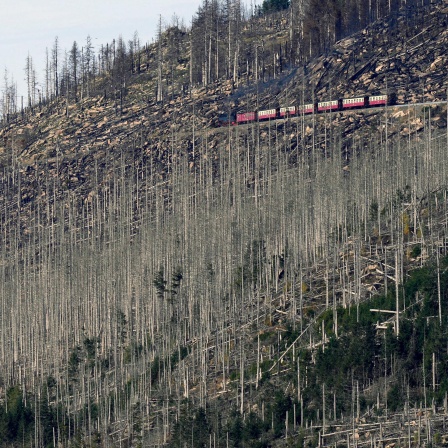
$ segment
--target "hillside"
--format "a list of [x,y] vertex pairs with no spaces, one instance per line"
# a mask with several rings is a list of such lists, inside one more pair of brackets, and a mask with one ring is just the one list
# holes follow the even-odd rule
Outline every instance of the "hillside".
[[[54,102],[3,127],[1,131],[2,142],[0,152],[5,167],[18,163],[27,167],[31,176],[24,176],[25,190],[28,177],[33,177],[33,172],[48,163],[50,171],[59,161],[71,182],[70,187],[78,190],[77,195],[85,198],[93,189],[89,183],[94,177],[89,171],[94,166],[93,159],[104,160],[106,153],[113,161],[112,166],[122,162],[123,152],[128,165],[135,158],[154,158],[164,172],[168,148],[191,155],[193,147],[203,145],[204,129],[207,134],[207,144],[213,152],[222,144],[222,133],[216,128],[218,113],[229,110],[251,110],[256,105],[267,108],[310,101],[314,98],[325,99],[393,91],[398,94],[398,103],[446,101],[447,92],[445,48],[447,44],[447,6],[442,2],[409,18],[406,11],[387,22],[376,23],[360,33],[337,43],[329,55],[317,58],[303,68],[296,68],[278,78],[241,87],[234,91],[234,82],[218,82],[206,87],[194,89],[191,95],[175,93],[161,107],[149,93],[156,90],[154,77],[145,72],[134,76],[129,80],[126,89],[107,93],[72,103],[64,99]],[[333,132],[345,147],[351,147],[353,140],[353,132],[363,126],[369,136],[371,128],[379,128],[378,113],[340,114],[332,119]],[[325,118],[319,117],[316,123],[306,123],[306,129],[293,129],[295,134],[285,145],[285,151],[292,151],[300,141],[299,151],[312,145],[312,136],[322,134],[321,123]],[[420,116],[413,117],[405,109],[397,126],[388,129],[389,136],[421,130],[425,124]],[[435,113],[438,128],[446,127],[445,105]],[[181,31],[169,30],[166,39],[167,52],[173,35]],[[178,68],[180,72],[188,71],[188,62],[185,58]],[[33,190],[25,193],[27,202],[33,202]],[[156,49],[148,52],[150,57],[157,58]],[[289,24],[283,23],[283,33],[287,32]],[[102,92],[100,79],[96,90]],[[106,169],[99,172],[107,178]]]
[[[7,446],[89,446],[341,446],[398,444],[436,446],[445,442],[448,381],[446,374],[447,268],[447,87],[446,58],[448,4],[440,1],[417,10],[409,8],[336,43],[331,50],[300,67],[267,68],[264,81],[254,70],[186,90],[182,86],[188,71],[190,38],[186,29],[169,28],[157,43],[142,50],[139,68],[117,89],[108,86],[114,76],[96,78],[87,97],[62,96],[5,119],[0,130],[1,189],[0,194],[0,304],[0,436],[2,446]],[[217,128],[219,113],[299,103],[317,98],[346,97],[392,91],[398,93],[397,107],[318,115],[241,126]],[[247,22],[248,38],[265,29],[266,42],[281,42],[290,30],[287,11]],[[177,79],[170,84],[171,66],[155,76],[158,58],[170,59],[173,39],[178,42]],[[166,87],[163,100],[157,102],[159,78]]]

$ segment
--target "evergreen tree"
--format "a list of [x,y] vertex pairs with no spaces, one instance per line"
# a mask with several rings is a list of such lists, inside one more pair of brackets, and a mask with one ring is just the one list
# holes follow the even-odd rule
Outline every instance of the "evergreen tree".
[[264,0],[262,4],[262,8],[261,8],[263,13],[267,13],[271,12],[284,10],[288,8],[290,4],[290,0]]

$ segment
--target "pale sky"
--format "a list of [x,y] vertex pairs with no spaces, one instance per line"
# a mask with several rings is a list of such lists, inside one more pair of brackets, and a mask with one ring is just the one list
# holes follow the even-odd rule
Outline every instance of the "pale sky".
[[56,36],[58,36],[61,53],[60,57],[63,61],[63,50],[69,50],[76,39],[80,49],[85,44],[86,38],[89,34],[96,48],[115,39],[121,34],[125,42],[133,38],[134,32],[138,31],[141,44],[152,41],[156,32],[160,14],[165,24],[170,24],[175,13],[186,25],[190,25],[192,16],[196,13],[203,0],[42,0],[0,0],[0,90],[3,90],[5,67],[18,84],[19,94],[26,96],[25,71],[26,58],[29,53],[33,60],[39,83],[43,85],[45,53],[46,47],[51,51]]

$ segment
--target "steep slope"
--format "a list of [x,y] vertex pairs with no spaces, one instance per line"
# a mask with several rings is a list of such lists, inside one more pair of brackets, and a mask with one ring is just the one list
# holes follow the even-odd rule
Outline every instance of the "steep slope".
[[[440,3],[416,16],[427,23],[420,35],[402,14],[392,24],[379,24],[337,45],[333,53],[299,69],[263,85],[235,88],[227,81],[175,96],[161,106],[147,98],[154,89],[154,78],[144,73],[135,77],[120,97],[91,97],[74,104],[55,102],[2,128],[1,269],[2,323],[0,333],[4,397],[0,423],[9,427],[1,443],[13,443],[19,431],[11,422],[20,422],[23,441],[45,446],[57,443],[115,446],[205,445],[282,445],[284,434],[315,443],[319,432],[330,432],[329,425],[348,431],[341,416],[376,416],[369,434],[385,439],[378,415],[386,412],[395,393],[395,409],[403,404],[396,396],[405,392],[396,386],[403,372],[401,355],[412,350],[381,345],[381,336],[392,346],[396,339],[389,333],[376,335],[368,306],[394,311],[394,285],[401,285],[410,271],[432,259],[440,279],[431,279],[397,297],[403,321],[417,319],[414,353],[422,349],[421,338],[435,336],[421,329],[432,314],[445,320],[446,186],[446,104],[354,112],[230,128],[214,128],[218,112],[260,104],[266,106],[315,97],[383,91],[385,79],[395,78],[400,101],[418,97],[417,69],[427,82],[426,99],[442,99],[446,88],[446,11]],[[408,405],[416,409],[423,398],[441,405],[445,388],[443,344],[425,345],[435,360],[431,395],[416,372],[407,379]],[[379,360],[373,367],[349,341],[365,342],[368,335],[378,343],[365,352]],[[329,372],[348,346],[364,365],[349,359],[346,370]],[[416,44],[403,56],[398,42],[408,42],[407,32]],[[419,294],[428,294],[426,308],[417,316]],[[385,39],[378,48],[371,36],[393,36],[396,29],[396,40]],[[325,411],[320,399],[334,401],[334,411]],[[365,306],[364,302],[384,290],[385,297]],[[437,289],[444,300],[441,315],[435,300]],[[432,36],[431,44],[417,46],[420,36]],[[359,421],[350,420],[352,444]],[[329,381],[331,375],[343,375],[345,380]],[[402,322],[404,335],[414,334]],[[422,371],[431,372],[427,357]],[[355,47],[362,55],[352,61]],[[335,444],[330,436],[320,443]]]

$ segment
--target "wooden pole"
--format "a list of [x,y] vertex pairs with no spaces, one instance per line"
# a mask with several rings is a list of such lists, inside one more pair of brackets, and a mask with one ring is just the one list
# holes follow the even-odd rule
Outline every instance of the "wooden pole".
[[326,418],[325,397],[325,382],[322,386],[322,402],[323,408],[322,427],[322,435],[326,434],[325,433]]

